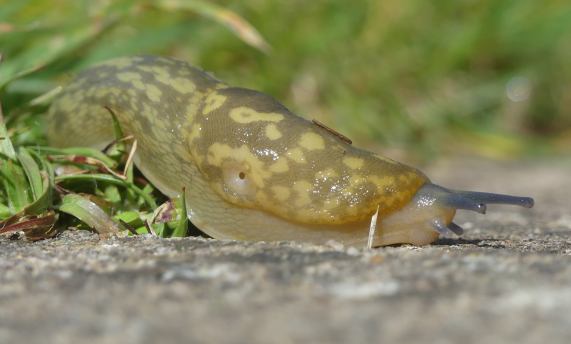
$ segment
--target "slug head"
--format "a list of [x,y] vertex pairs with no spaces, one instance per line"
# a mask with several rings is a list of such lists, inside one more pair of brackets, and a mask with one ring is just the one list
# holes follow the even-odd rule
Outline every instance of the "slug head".
[[438,238],[439,234],[453,233],[457,235],[463,235],[463,229],[452,221],[457,209],[468,210],[484,214],[488,204],[499,204],[516,205],[531,208],[534,203],[532,198],[481,192],[461,191],[450,190],[432,183],[428,183],[421,187],[408,204],[400,210],[387,218],[380,221],[381,232],[378,245],[385,245],[399,243],[409,243],[420,245],[431,243]]

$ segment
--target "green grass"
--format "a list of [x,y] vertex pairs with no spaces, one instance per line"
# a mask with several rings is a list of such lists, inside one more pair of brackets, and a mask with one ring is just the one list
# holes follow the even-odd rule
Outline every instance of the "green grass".
[[[45,1],[33,1],[5,4],[0,9],[0,31],[6,43],[2,52],[6,59],[0,66],[0,89],[9,109],[7,118],[0,111],[0,234],[23,232],[29,240],[36,240],[52,237],[61,229],[72,227],[93,229],[102,236],[149,233],[163,237],[179,237],[188,235],[189,225],[184,197],[169,201],[161,195],[141,176],[135,174],[132,164],[131,147],[116,124],[116,142],[103,152],[84,147],[57,149],[46,146],[41,126],[43,113],[58,90],[55,84],[60,74],[89,63],[87,55],[82,61],[75,58],[82,50],[92,49],[91,57],[98,60],[97,48],[112,31],[121,31],[121,25],[131,21],[148,20],[162,13],[180,17],[177,23],[166,20],[166,28],[146,33],[145,38],[123,48],[138,50],[142,53],[155,50],[179,35],[189,19],[181,17],[180,12],[191,18],[195,13],[225,26],[246,43],[263,52],[269,52],[269,46],[249,23],[235,13],[202,1],[169,1],[151,2],[118,1],[106,7],[82,2],[56,4]],[[49,9],[58,5],[77,15],[63,20]],[[139,15],[138,11],[146,11],[151,16]],[[151,46],[147,47],[138,46],[142,42]],[[109,56],[118,54],[118,49]]]
[[[539,1],[527,0],[437,1],[410,0],[405,2],[332,0],[328,1],[208,1],[186,0],[134,1],[0,0],[0,52],[5,60],[0,65],[0,97],[5,113],[0,129],[0,232],[25,229],[31,238],[53,235],[58,224],[99,228],[107,227],[126,232],[153,232],[161,236],[184,235],[187,224],[181,214],[183,205],[165,199],[130,169],[122,177],[127,151],[121,144],[106,154],[81,147],[65,150],[49,149],[42,130],[45,112],[56,92],[74,73],[94,63],[117,56],[147,54],[177,56],[207,70],[231,84],[253,88],[271,94],[302,116],[317,119],[351,137],[356,144],[388,151],[393,155],[406,152],[409,160],[425,160],[448,154],[476,154],[500,158],[542,154],[567,154],[571,139],[571,63],[571,2],[562,0]],[[94,219],[84,210],[99,209]]]
[[[0,186],[0,234],[23,232],[29,240],[37,240],[51,237],[64,228],[75,227],[95,230],[102,236],[150,233],[163,237],[187,236],[188,224],[184,199],[166,200],[144,179],[134,174],[125,142],[119,139],[104,152],[85,147],[58,149],[42,146],[14,146],[10,139],[0,113],[0,174],[2,182]],[[165,201],[162,205],[158,206],[158,201]]]

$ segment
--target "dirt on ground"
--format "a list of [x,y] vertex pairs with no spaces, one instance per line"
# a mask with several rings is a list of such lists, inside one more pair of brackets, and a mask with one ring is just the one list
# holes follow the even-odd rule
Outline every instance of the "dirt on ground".
[[434,182],[448,187],[532,196],[537,201],[534,209],[498,206],[490,206],[486,215],[460,213],[455,221],[466,229],[463,238],[451,236],[425,247],[401,246],[369,250],[361,247],[345,247],[335,243],[322,246],[297,243],[248,243],[197,238],[163,239],[147,236],[102,240],[87,231],[68,231],[54,239],[35,242],[0,238],[0,343],[172,343],[181,342],[204,343],[411,343],[420,342],[443,343],[570,343],[571,336],[571,160],[557,160],[514,162],[457,159],[436,164],[425,170]]

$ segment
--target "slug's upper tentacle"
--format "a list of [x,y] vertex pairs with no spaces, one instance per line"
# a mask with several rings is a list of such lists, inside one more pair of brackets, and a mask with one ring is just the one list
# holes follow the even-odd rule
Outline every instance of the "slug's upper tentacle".
[[495,204],[514,205],[529,208],[533,207],[534,203],[533,199],[529,197],[516,196],[501,194],[481,192],[451,190],[434,184],[429,183],[420,188],[415,197],[416,201],[427,204],[438,203],[442,205],[457,209],[469,210],[484,214],[486,211],[486,204]]
[[486,204],[500,204],[521,206],[527,208],[532,208],[534,204],[534,200],[529,197],[525,197],[508,195],[491,193],[482,192],[466,191],[449,191],[464,198],[467,198],[479,203]]

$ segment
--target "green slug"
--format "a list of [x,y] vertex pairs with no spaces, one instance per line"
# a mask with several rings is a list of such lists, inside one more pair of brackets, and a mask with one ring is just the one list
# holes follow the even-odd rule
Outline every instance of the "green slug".
[[125,134],[134,136],[137,141],[135,163],[144,175],[162,192],[170,197],[177,197],[186,187],[186,200],[190,222],[213,238],[245,240],[288,240],[321,243],[333,240],[346,244],[358,245],[367,243],[373,246],[407,243],[421,245],[433,242],[443,233],[450,231],[460,235],[463,230],[452,221],[457,209],[465,209],[485,213],[486,204],[497,203],[533,207],[533,199],[506,195],[451,190],[432,184],[424,174],[416,169],[355,147],[346,139],[330,129],[295,115],[272,97],[253,90],[230,86],[185,62],[163,57],[139,56],[115,59],[93,67],[81,73],[62,91],[49,110],[48,138],[53,145],[102,147],[113,140],[113,123],[110,111],[114,113]]

